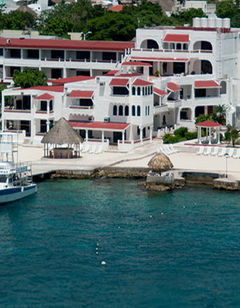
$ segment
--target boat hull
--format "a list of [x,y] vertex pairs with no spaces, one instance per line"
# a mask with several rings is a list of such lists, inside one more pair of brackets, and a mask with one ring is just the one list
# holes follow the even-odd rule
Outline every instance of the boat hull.
[[2,189],[0,191],[0,204],[5,203],[12,202],[26,197],[33,194],[33,193],[37,192],[37,185],[35,184],[31,184],[31,185],[19,187],[15,187]]

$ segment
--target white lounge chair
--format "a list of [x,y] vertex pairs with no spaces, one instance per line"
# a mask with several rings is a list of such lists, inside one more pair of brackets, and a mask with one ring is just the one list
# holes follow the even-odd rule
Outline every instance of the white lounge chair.
[[226,148],[223,148],[219,151],[218,156],[220,157],[224,156],[224,155],[226,152]]
[[169,147],[171,149],[172,153],[177,153],[179,151],[176,149],[174,149],[173,144],[170,144]]
[[235,149],[234,148],[230,148],[228,153],[229,157],[232,157]]
[[85,153],[89,151],[89,144],[83,144],[82,154],[83,153]]
[[198,151],[197,154],[198,155],[202,155],[204,150],[204,147],[202,146],[200,146]]
[[211,153],[212,156],[216,156],[218,153],[219,148],[218,147],[214,147]]
[[211,152],[211,147],[206,147],[206,148],[203,153],[205,155],[209,155]]
[[171,150],[169,148],[169,144],[168,146],[167,144],[163,146],[164,150],[167,154],[168,155],[172,154],[171,153]]
[[240,157],[240,149],[237,149],[235,153],[234,155],[233,153],[233,158],[235,159],[239,159]]
[[160,147],[160,151],[164,154],[168,156],[168,154],[165,149],[164,147]]

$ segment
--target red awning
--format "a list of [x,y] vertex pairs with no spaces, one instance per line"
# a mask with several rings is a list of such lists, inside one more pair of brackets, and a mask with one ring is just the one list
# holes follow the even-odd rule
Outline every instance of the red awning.
[[51,95],[47,93],[45,93],[36,97],[35,98],[35,99],[40,100],[46,100],[44,101],[52,100],[54,97]]
[[207,121],[200,122],[196,124],[196,126],[201,127],[209,128],[210,127],[221,127],[222,125],[218,123],[214,122],[210,120],[205,120]]
[[166,34],[166,35],[163,40],[163,42],[173,42],[188,43],[189,41],[189,35],[187,34]]
[[128,62],[123,62],[122,65],[127,66],[137,66],[141,67],[143,66],[147,66],[151,67],[152,65],[148,63],[144,62],[138,62],[130,61]]
[[76,90],[72,90],[70,94],[69,93],[69,97],[74,98],[87,98],[91,99],[94,93],[94,91],[86,91]]
[[117,78],[113,78],[110,83],[109,85],[112,86],[119,86],[126,87],[129,81],[129,79],[123,79]]
[[152,85],[152,83],[141,79],[136,79],[133,84],[133,86],[145,86]]
[[171,58],[155,57],[134,57],[136,56],[130,58],[133,60],[137,60],[148,61],[152,61],[169,62],[188,62],[189,60],[189,58]]
[[197,88],[221,88],[221,87],[216,81],[212,80],[203,80],[199,81],[195,81],[194,87]]
[[168,93],[162,90],[155,87],[154,88],[154,94],[156,94],[160,96],[167,95]]
[[128,123],[121,123],[103,122],[98,121],[90,122],[83,122],[69,121],[69,124],[74,128],[82,129],[101,130],[118,131],[122,131],[126,129],[130,124]]
[[171,91],[172,92],[174,92],[181,91],[181,87],[180,89],[179,86],[176,84],[172,82],[168,82],[167,85],[167,89]]
[[118,70],[111,70],[104,75],[109,76],[113,76],[120,71]]

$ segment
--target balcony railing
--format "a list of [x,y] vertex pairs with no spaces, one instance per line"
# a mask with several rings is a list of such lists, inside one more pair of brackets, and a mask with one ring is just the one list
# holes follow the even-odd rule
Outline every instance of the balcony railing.
[[177,53],[175,52],[180,53],[213,53],[213,51],[211,50],[203,50],[199,49],[195,50],[184,50],[168,49],[154,49],[138,48],[133,48],[132,51],[150,52],[154,52],[171,53]]

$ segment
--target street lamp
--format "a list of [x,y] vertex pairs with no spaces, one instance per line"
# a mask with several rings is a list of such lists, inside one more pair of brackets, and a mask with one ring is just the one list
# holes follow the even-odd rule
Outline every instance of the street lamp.
[[87,35],[92,33],[92,31],[89,31],[85,33],[84,32],[80,32],[81,36],[82,36],[83,40],[86,40],[86,37]]
[[228,174],[227,165],[227,159],[229,158],[229,154],[227,153],[224,154],[226,161],[226,179],[228,176],[227,172]]

